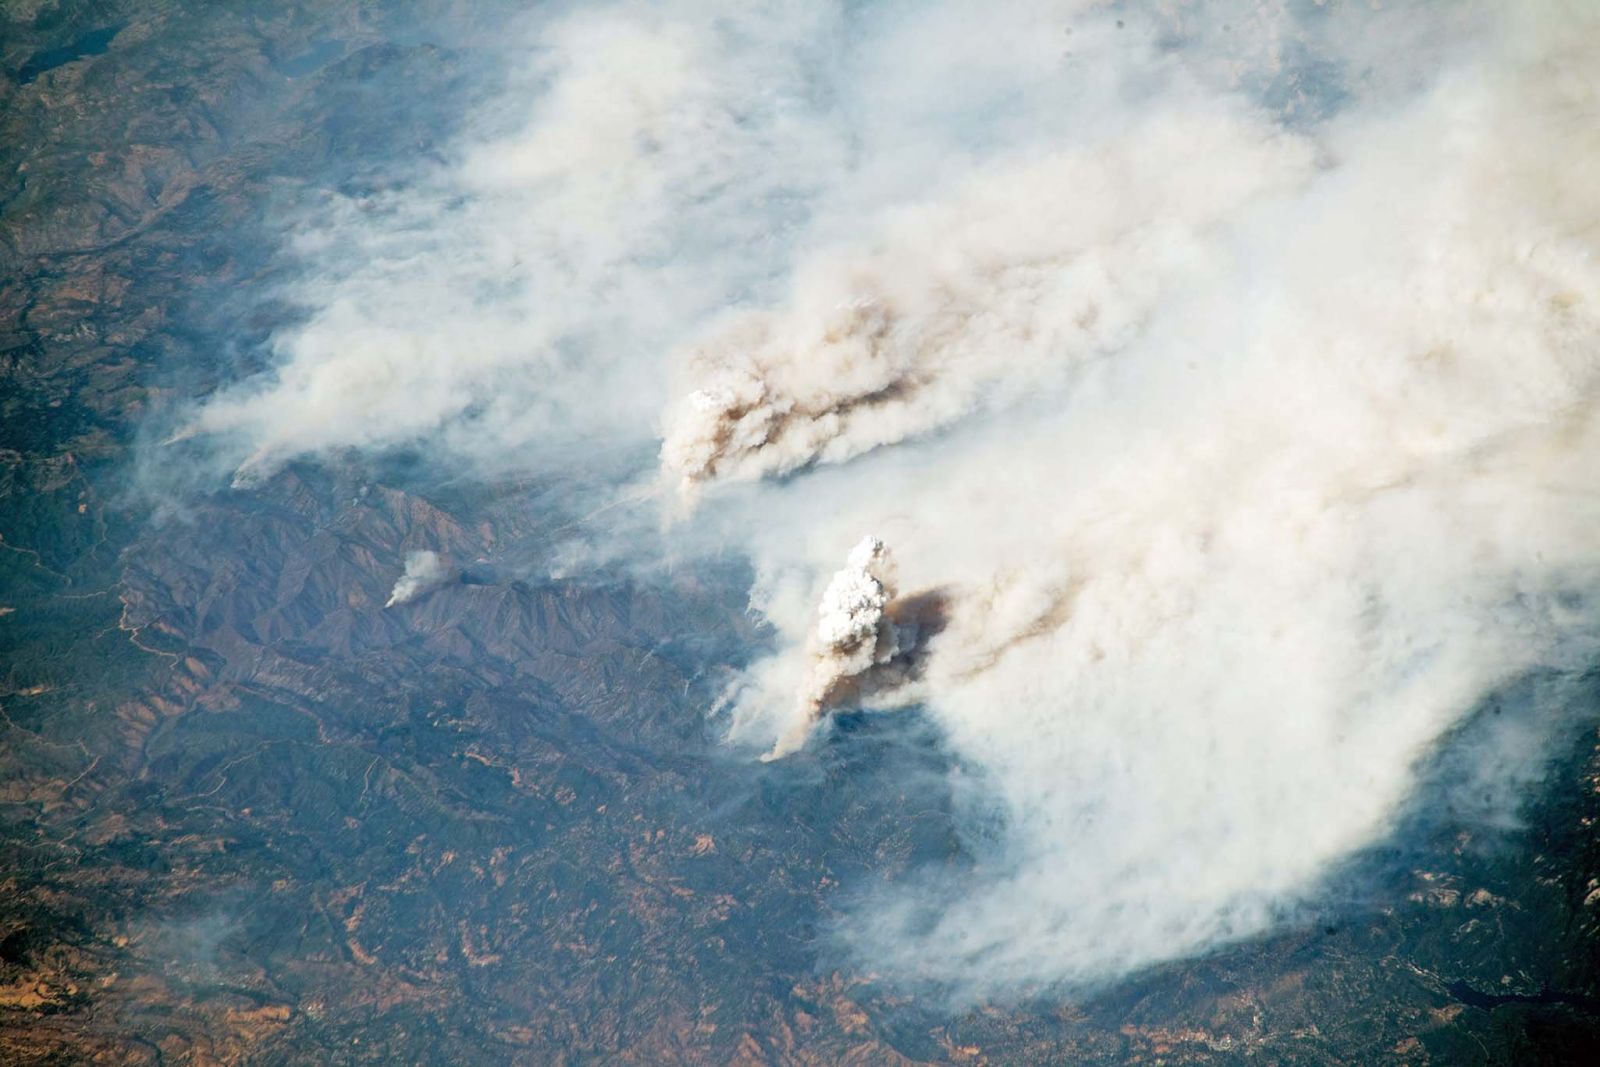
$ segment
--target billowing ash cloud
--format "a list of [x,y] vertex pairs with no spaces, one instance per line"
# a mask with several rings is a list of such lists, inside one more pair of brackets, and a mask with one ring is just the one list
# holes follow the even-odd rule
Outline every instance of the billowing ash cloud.
[[799,749],[811,728],[828,710],[858,690],[860,678],[876,666],[887,664],[901,649],[889,608],[895,594],[892,563],[888,550],[881,540],[868,534],[851,550],[845,567],[835,573],[823,593],[809,651],[811,665],[800,693],[795,721],[764,758],[771,761]]
[[437,552],[425,550],[409,552],[406,557],[404,571],[396,583],[386,604],[386,608],[409,603],[447,582],[453,577],[454,571],[448,562]]
[[[219,392],[192,422],[249,476],[306,451],[420,441],[489,471],[535,469],[553,455],[578,479],[595,453],[645,454],[659,412],[659,464],[628,475],[674,486],[699,509],[667,534],[679,559],[706,540],[745,548],[761,577],[753,598],[778,632],[779,650],[745,672],[728,733],[751,753],[791,751],[816,717],[841,704],[922,706],[1001,817],[967,873],[937,872],[869,898],[838,930],[842,947],[876,974],[927,978],[973,996],[1099,979],[1269,929],[1354,852],[1383,839],[1415,792],[1417,769],[1487,696],[1531,674],[1547,679],[1525,745],[1482,749],[1473,781],[1526,782],[1554,729],[1561,685],[1600,653],[1600,240],[1599,11],[1582,4],[1193,2],[1143,12],[1085,2],[924,5],[613,3],[544,17],[504,111],[469,124],[448,166],[374,202],[335,201],[307,259],[307,325],[282,338],[275,373]],[[864,528],[893,544],[899,588],[937,591],[937,625],[911,627],[877,554],[824,583]],[[844,625],[818,630],[818,595]]]

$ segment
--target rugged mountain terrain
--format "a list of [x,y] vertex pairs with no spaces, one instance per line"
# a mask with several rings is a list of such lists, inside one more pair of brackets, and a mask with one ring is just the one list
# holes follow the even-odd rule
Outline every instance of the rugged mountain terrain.
[[[0,18],[0,685],[0,1061],[22,1063],[507,1062],[768,1063],[1582,1063],[1600,1047],[1600,752],[1592,728],[1575,732],[1519,826],[1487,833],[1450,810],[1450,765],[1441,762],[1393,847],[1359,858],[1341,883],[1359,887],[1279,934],[1090,993],[966,1009],[889,986],[833,958],[827,923],[854,893],[929,860],[962,861],[938,740],[916,716],[845,716],[829,741],[786,763],[764,766],[720,746],[708,714],[726,677],[765,640],[741,610],[747,577],[737,563],[652,578],[601,573],[554,581],[536,564],[563,517],[545,509],[538,484],[469,492],[351,457],[294,467],[248,491],[205,484],[144,436],[164,410],[261,361],[261,341],[285,315],[266,297],[276,267],[266,208],[296,182],[375,180],[365,161],[428,148],[450,108],[473,93],[471,49],[430,37],[430,17],[466,25],[489,14],[337,1],[295,5],[62,2],[12,3]],[[459,571],[414,602],[383,608],[408,550],[440,551]]]

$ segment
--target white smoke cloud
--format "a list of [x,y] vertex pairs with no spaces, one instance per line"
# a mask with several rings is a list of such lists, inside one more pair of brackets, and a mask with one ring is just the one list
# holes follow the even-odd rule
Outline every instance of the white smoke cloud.
[[[1466,64],[1400,110],[1349,117],[1326,130],[1322,149],[1336,162],[1289,197],[1258,201],[1210,251],[1208,279],[1174,297],[1098,378],[1093,392],[929,452],[925,471],[908,460],[781,493],[836,532],[871,523],[894,539],[903,580],[949,588],[948,625],[929,650],[926,674],[901,699],[920,699],[1001,799],[1009,830],[985,873],[935,892],[888,894],[845,928],[856,951],[873,965],[986,993],[1053,979],[1088,980],[1264,929],[1339,859],[1383,834],[1413,786],[1417,762],[1489,692],[1536,668],[1578,669],[1594,655],[1600,559],[1590,532],[1600,513],[1600,268],[1593,256],[1600,190],[1579,178],[1600,156],[1590,113],[1600,94],[1584,50],[1595,42],[1592,18],[1566,45],[1518,36],[1504,65]],[[756,735],[779,728],[787,674],[772,663],[755,671],[736,728]],[[763,497],[765,557],[780,563],[802,549],[779,536],[794,522]],[[774,593],[774,621],[794,632]]]
[[530,446],[576,442],[585,450],[649,438],[665,372],[653,353],[772,268],[758,258],[729,256],[728,250],[779,246],[786,203],[797,216],[840,150],[838,133],[818,119],[808,95],[812,39],[827,36],[828,11],[789,4],[723,12],[716,20],[653,13],[646,5],[620,5],[534,17],[521,44],[508,44],[505,100],[485,114],[468,118],[442,166],[414,165],[404,186],[354,197],[330,191],[294,223],[292,251],[307,267],[289,296],[309,311],[307,322],[274,338],[279,364],[271,374],[227,388],[204,404],[178,436],[205,435],[236,462],[238,485],[267,476],[296,456],[341,447],[385,447],[425,441],[440,454],[488,470],[525,470],[553,451]]
[[[1059,383],[1086,360],[1115,354],[1133,341],[1176,280],[1208,269],[1201,235],[1245,202],[1304,180],[1312,155],[1304,142],[1219,105],[1159,115],[1097,143],[1007,163],[975,177],[951,197],[894,211],[871,248],[828,251],[800,264],[793,303],[779,312],[749,312],[690,351],[683,373],[694,389],[667,416],[662,463],[686,493],[707,481],[782,474],[814,462],[835,462],[956,422],[985,399],[999,404]],[[1193,167],[1195,158],[1228,158],[1228,168]]]
[[404,571],[396,583],[386,604],[386,608],[409,603],[449,581],[454,573],[452,567],[439,553],[424,550],[409,552],[406,557]]
[[769,761],[799,750],[810,730],[830,708],[846,697],[862,676],[875,667],[889,663],[902,648],[889,609],[895,595],[889,551],[882,541],[868,534],[851,550],[845,567],[835,573],[823,593],[809,651],[811,662],[806,680],[800,690],[794,722],[764,758]]
[[[226,391],[195,415],[201,431],[239,442],[246,477],[302,452],[422,439],[479,464],[536,469],[552,434],[597,448],[639,440],[660,411],[662,479],[689,491],[727,482],[673,537],[733,539],[763,575],[755,598],[780,635],[779,653],[749,669],[729,721],[734,742],[784,753],[829,706],[921,704],[1005,818],[974,871],[883,892],[840,927],[844,945],[876,973],[934,979],[973,995],[1102,978],[1267,929],[1353,851],[1381,839],[1415,788],[1417,767],[1486,695],[1532,671],[1572,672],[1594,658],[1600,569],[1600,263],[1598,11],[1580,3],[1367,5],[1185,4],[1117,15],[1090,3],[899,6],[610,4],[540,24],[526,119],[471,130],[450,168],[389,201],[338,206],[315,264],[311,322],[285,339],[276,375]],[[862,528],[895,545],[896,577],[854,565],[823,582]],[[939,623],[908,640],[895,589],[939,590]],[[851,624],[818,630],[823,601]]]

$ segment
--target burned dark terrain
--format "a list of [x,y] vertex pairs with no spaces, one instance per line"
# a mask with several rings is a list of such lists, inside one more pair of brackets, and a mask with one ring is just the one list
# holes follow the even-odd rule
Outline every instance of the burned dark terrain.
[[[1292,918],[1284,932],[1092,991],[1042,991],[1034,1001],[961,1007],[839,964],[826,938],[832,916],[871,884],[964,856],[937,736],[915,715],[845,714],[831,736],[793,760],[765,766],[722,745],[709,711],[727,679],[768,640],[744,611],[749,574],[736,558],[648,577],[601,573],[551,580],[543,560],[571,519],[539,481],[463,488],[404,461],[345,456],[292,466],[257,487],[232,489],[159,440],[166,412],[265,361],[265,339],[293,313],[265,298],[279,269],[269,208],[310,185],[382,181],[377,161],[428,151],[479,85],[469,32],[448,39],[429,28],[449,23],[492,33],[494,15],[464,5],[272,4],[24,1],[0,14],[0,894],[0,1062],[21,1063],[1583,1063],[1600,1051],[1600,738],[1584,709],[1518,824],[1489,831],[1454,808],[1451,762],[1442,757],[1393,842],[1351,863],[1322,909]],[[383,608],[408,550],[441,551],[461,566],[449,582],[410,603]]]

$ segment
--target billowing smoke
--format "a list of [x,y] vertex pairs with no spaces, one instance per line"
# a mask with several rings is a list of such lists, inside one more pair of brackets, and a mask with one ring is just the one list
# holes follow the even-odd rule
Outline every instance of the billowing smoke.
[[[842,946],[876,974],[926,977],[976,995],[1100,978],[1269,929],[1344,859],[1390,834],[1427,758],[1487,696],[1533,673],[1552,681],[1527,745],[1481,749],[1474,782],[1530,781],[1561,685],[1600,653],[1600,226],[1600,11],[1591,4],[1198,2],[1155,5],[947,0],[929,5],[614,3],[546,16],[506,112],[470,129],[441,171],[370,203],[335,199],[308,259],[307,324],[283,338],[274,374],[218,392],[192,422],[251,475],[306,451],[422,440],[482,471],[534,470],[555,455],[577,479],[593,454],[649,452],[652,411],[660,413],[659,463],[630,469],[624,495],[660,478],[700,506],[667,534],[680,561],[706,542],[744,548],[761,576],[753,598],[778,633],[778,651],[747,669],[729,720],[730,741],[756,752],[789,752],[831,707],[920,705],[1000,815],[969,872],[934,872],[865,901],[839,929]],[[837,627],[818,628],[818,588],[863,528],[895,545],[894,583],[874,547],[823,594]],[[894,586],[938,592],[938,622],[909,639]],[[534,447],[565,433],[582,449]]]
[[[800,630],[785,583],[805,580],[788,562],[808,550],[783,534],[808,513],[807,542],[867,525],[893,538],[902,581],[948,589],[948,626],[929,646],[925,673],[900,699],[923,702],[1001,801],[1008,830],[975,875],[885,895],[844,927],[850,945],[873,964],[988,992],[1048,979],[1086,980],[1267,928],[1337,860],[1384,834],[1412,789],[1417,763],[1488,694],[1533,671],[1575,672],[1595,656],[1600,557],[1590,532],[1600,515],[1600,263],[1594,255],[1600,188],[1582,178],[1600,159],[1597,80],[1584,52],[1597,41],[1592,16],[1567,25],[1518,24],[1495,63],[1479,56],[1395,107],[1342,119],[1319,134],[1325,169],[1233,213],[1207,246],[1205,275],[1170,293],[1091,381],[976,430],[833,477],[819,473],[762,497],[758,555],[775,578],[763,601],[784,633]],[[801,640],[753,672],[734,729],[758,739],[782,730]],[[1530,753],[1499,751],[1491,776],[1519,772]],[[1037,329],[1039,305],[989,310]],[[1233,167],[1236,155],[1204,156],[1193,167]]]
[[[662,455],[664,469],[687,494],[706,482],[783,474],[811,464],[835,462],[951,424],[986,402],[1000,406],[1036,391],[1065,384],[1085,362],[1127,349],[1180,280],[1208,268],[1200,236],[1250,199],[1295,185],[1308,171],[1312,153],[1305,142],[1222,107],[1156,115],[1099,142],[1006,163],[971,179],[945,199],[897,208],[865,247],[830,249],[800,263],[793,294],[784,309],[744,313],[689,350],[680,373],[693,390],[668,412]],[[1192,166],[1206,156],[1231,160],[1227,168]]]
[[800,692],[795,722],[764,758],[771,761],[799,749],[811,729],[829,709],[849,697],[859,686],[861,677],[875,667],[889,663],[901,649],[896,629],[888,610],[895,595],[892,561],[882,541],[868,534],[851,550],[845,567],[835,573],[823,593],[809,651],[810,669]]
[[773,266],[747,250],[781,248],[781,232],[804,217],[808,202],[840,164],[842,133],[821,118],[813,81],[839,13],[808,5],[686,4],[674,12],[623,2],[571,11],[542,5],[482,63],[502,65],[505,96],[463,122],[442,163],[408,162],[391,189],[309,195],[291,224],[289,253],[304,266],[283,297],[306,308],[305,321],[272,339],[278,362],[271,373],[217,392],[175,435],[207,437],[241,486],[270,475],[295,456],[343,447],[383,448],[426,440],[440,461],[467,464],[478,476],[571,465],[573,452],[592,463],[650,439],[667,372],[659,355],[737,292],[749,292]]
[[409,552],[406,557],[404,571],[397,581],[385,606],[392,607],[409,603],[451,580],[454,574],[453,568],[439,553],[427,550]]

